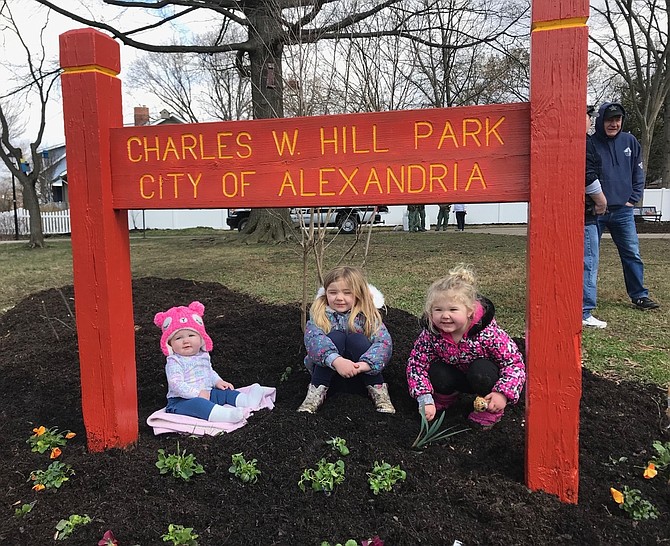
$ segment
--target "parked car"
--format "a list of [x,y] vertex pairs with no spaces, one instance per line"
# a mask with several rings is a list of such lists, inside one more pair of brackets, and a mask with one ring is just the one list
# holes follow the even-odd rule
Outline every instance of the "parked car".
[[[339,228],[343,233],[350,234],[355,232],[360,224],[372,223],[377,224],[384,222],[382,214],[388,212],[388,206],[377,206],[375,211],[375,206],[365,206],[363,207],[330,207],[313,208],[313,215],[310,208],[294,208],[290,210],[291,219],[295,225],[310,225],[313,221],[318,225]],[[228,209],[226,224],[233,229],[244,230],[248,221],[251,209]]]

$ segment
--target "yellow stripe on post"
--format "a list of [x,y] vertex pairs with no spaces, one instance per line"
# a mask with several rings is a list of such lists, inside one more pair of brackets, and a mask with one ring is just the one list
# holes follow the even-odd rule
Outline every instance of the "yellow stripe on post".
[[577,18],[572,18],[557,20],[541,21],[532,23],[531,28],[531,32],[540,31],[554,30],[586,26],[587,18],[585,17],[581,17]]
[[110,69],[95,65],[84,65],[86,66],[64,68],[62,74],[73,74],[88,73],[92,72],[99,73],[112,77],[116,77],[119,73]]

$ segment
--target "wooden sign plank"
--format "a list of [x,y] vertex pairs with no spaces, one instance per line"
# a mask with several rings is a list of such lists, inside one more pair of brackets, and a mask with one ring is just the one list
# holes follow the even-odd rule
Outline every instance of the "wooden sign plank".
[[529,104],[517,104],[245,121],[118,128],[111,131],[113,203],[116,209],[293,207],[458,202],[511,202],[528,200]]

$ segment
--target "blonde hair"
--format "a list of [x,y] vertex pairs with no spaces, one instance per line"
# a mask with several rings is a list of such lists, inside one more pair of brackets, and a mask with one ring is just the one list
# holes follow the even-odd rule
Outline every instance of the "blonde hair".
[[424,311],[424,318],[427,319],[428,328],[435,333],[437,333],[431,319],[432,309],[436,300],[450,297],[462,304],[471,312],[475,310],[477,299],[477,295],[476,278],[471,266],[461,263],[450,270],[448,275],[432,283],[428,290],[426,300]]
[[327,334],[332,329],[326,313],[327,301],[327,291],[330,284],[342,280],[351,290],[354,297],[354,302],[348,322],[349,331],[355,331],[355,319],[359,313],[365,317],[364,332],[367,337],[371,336],[382,326],[382,320],[380,312],[375,306],[363,269],[351,266],[339,266],[326,273],[323,284],[324,292],[315,299],[310,308],[310,315],[313,322]]

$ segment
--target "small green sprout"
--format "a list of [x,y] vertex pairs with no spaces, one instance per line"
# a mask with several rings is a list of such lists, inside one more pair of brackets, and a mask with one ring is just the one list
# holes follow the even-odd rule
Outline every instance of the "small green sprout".
[[367,473],[368,477],[368,482],[374,494],[377,495],[382,491],[391,491],[397,482],[406,479],[406,472],[401,469],[399,465],[393,466],[383,461],[380,463],[375,461],[372,472]]
[[469,430],[470,429],[464,429],[453,431],[457,426],[450,427],[442,431],[439,430],[442,424],[445,415],[443,412],[439,418],[429,425],[425,415],[424,408],[421,408],[421,427],[419,433],[411,447],[418,450],[421,449],[429,444]]
[[332,446],[333,450],[337,451],[343,456],[347,456],[350,452],[346,444],[346,440],[340,437],[334,437],[329,440],[326,443]]
[[284,371],[281,375],[280,378],[280,382],[284,382],[288,380],[290,375],[292,372],[292,367],[288,366],[289,367],[286,367]]
[[311,488],[316,491],[321,491],[328,495],[333,492],[335,485],[341,484],[344,480],[344,476],[345,466],[343,460],[338,460],[334,463],[328,463],[323,457],[317,464],[317,469],[307,469],[303,471],[301,478],[298,484],[302,491],[306,490],[306,484],[311,483]]
[[202,466],[196,462],[195,455],[191,454],[187,455],[185,450],[180,453],[179,446],[177,442],[177,450],[176,454],[166,454],[165,450],[161,449],[158,450],[158,461],[155,463],[161,474],[166,474],[171,471],[173,477],[177,478],[181,478],[187,481],[195,474],[201,474],[205,472]]
[[35,505],[37,501],[34,501],[30,503],[23,503],[20,507],[15,509],[14,516],[15,518],[19,519],[24,517],[31,512]]
[[55,540],[64,540],[70,537],[76,528],[91,523],[91,519],[88,515],[81,516],[77,514],[73,514],[66,520],[60,520],[56,526],[56,532],[54,536]]
[[168,528],[168,532],[161,537],[164,542],[172,542],[173,546],[197,546],[198,544],[196,540],[199,536],[193,532],[193,528],[186,528],[181,525],[169,524]]
[[229,468],[229,472],[233,474],[245,483],[256,483],[261,472],[256,466],[258,460],[254,459],[246,461],[242,453],[232,454],[232,464]]
[[31,472],[30,476],[28,481],[33,481],[34,484],[32,488],[36,491],[41,491],[45,489],[60,488],[63,483],[69,480],[69,476],[74,475],[74,471],[70,466],[58,461],[54,461],[46,470],[38,470]]
[[650,462],[654,463],[656,469],[661,470],[670,467],[670,442],[665,442],[664,444],[657,440],[653,442],[652,446],[656,452],[656,455]]
[[612,488],[611,490],[613,498],[618,505],[620,509],[624,510],[632,519],[637,521],[649,519],[657,519],[659,515],[659,510],[647,500],[642,499],[640,490],[636,489],[632,489],[624,485],[622,493]]

